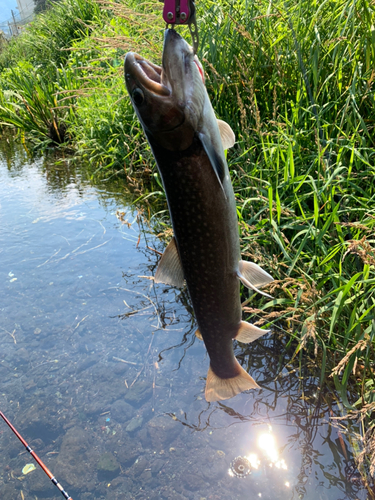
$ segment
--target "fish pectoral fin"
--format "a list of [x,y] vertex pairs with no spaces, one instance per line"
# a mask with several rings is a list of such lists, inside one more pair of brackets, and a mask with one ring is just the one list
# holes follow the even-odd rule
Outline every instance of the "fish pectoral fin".
[[223,146],[224,150],[226,150],[234,146],[235,142],[235,135],[232,129],[229,124],[222,120],[218,119],[217,120],[217,121]]
[[201,142],[213,168],[220,185],[225,195],[223,184],[225,174],[225,166],[222,159],[215,150],[210,138],[203,133],[201,131],[198,135]]
[[181,288],[184,284],[184,275],[182,266],[180,258],[178,252],[176,242],[174,237],[173,237],[164,252],[159,263],[155,276],[154,281],[157,283],[162,283],[174,286]]
[[259,388],[258,384],[255,381],[240,365],[236,359],[236,367],[237,375],[231,378],[222,378],[215,374],[210,365],[208,372],[206,382],[205,397],[208,402],[213,402],[221,400],[229,399],[242,392],[250,389]]
[[250,343],[254,341],[263,335],[270,332],[270,330],[261,329],[251,324],[244,321],[241,321],[239,330],[235,338],[238,341],[245,343]]
[[272,298],[272,296],[258,289],[258,288],[267,284],[273,281],[273,277],[266,272],[261,267],[254,263],[241,260],[239,262],[238,276],[242,283],[247,287],[267,297]]
[[198,328],[195,333],[195,335],[198,339],[203,341],[203,337],[199,329],[200,328]]

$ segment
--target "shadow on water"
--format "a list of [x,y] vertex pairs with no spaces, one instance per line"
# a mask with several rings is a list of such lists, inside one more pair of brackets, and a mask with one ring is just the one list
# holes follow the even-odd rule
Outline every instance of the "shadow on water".
[[[300,367],[285,346],[285,338],[276,331],[249,346],[235,345],[236,357],[262,387],[227,401],[208,404],[203,397],[208,360],[203,344],[195,336],[196,327],[187,293],[149,281],[158,260],[154,249],[162,250],[160,243],[132,205],[119,179],[93,185],[81,170],[61,165],[55,167],[44,157],[31,161],[20,147],[11,142],[2,145],[0,157],[0,280],[1,343],[0,360],[0,407],[75,500],[180,499],[365,499],[367,494],[355,465],[352,448],[345,434],[330,424],[332,416],[340,415],[340,403],[327,386],[320,386],[318,367],[306,357]],[[62,498],[40,469],[23,475],[22,468],[32,460],[6,426],[0,427],[0,499]],[[245,478],[236,477],[236,457],[247,457],[252,471]]]

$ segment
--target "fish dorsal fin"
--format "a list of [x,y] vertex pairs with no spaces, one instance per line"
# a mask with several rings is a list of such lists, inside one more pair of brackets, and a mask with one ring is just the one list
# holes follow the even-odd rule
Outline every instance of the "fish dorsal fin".
[[205,397],[208,402],[211,402],[228,399],[246,390],[251,389],[259,388],[258,384],[255,381],[240,365],[236,359],[236,367],[237,375],[231,378],[222,378],[215,374],[210,365],[208,372],[206,382]]
[[229,124],[222,120],[218,119],[217,120],[217,121],[223,146],[224,150],[226,150],[234,146],[235,142],[235,135],[232,129]]
[[162,283],[174,286],[181,288],[184,284],[184,275],[182,266],[178,252],[176,242],[174,237],[173,237],[164,252],[159,263],[155,276],[155,282]]
[[241,321],[239,330],[235,338],[238,341],[245,343],[250,343],[254,341],[263,335],[269,332],[271,330],[267,330],[259,328],[254,325],[248,323],[244,321]]
[[258,288],[267,284],[273,281],[272,275],[270,275],[259,266],[254,263],[241,260],[239,263],[238,277],[245,286],[267,297],[272,298],[272,296],[258,289]]
[[220,185],[224,192],[223,183],[225,175],[225,166],[222,158],[218,154],[215,149],[214,145],[212,143],[211,138],[204,133],[200,132],[198,135],[201,141],[207,155],[213,168]]

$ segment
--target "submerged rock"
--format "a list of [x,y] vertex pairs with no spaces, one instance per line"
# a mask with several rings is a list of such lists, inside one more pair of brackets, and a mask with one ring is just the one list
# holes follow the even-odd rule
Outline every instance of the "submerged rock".
[[134,384],[134,386],[130,387],[125,394],[124,399],[129,402],[134,406],[138,406],[147,399],[151,397],[152,393],[152,386],[150,382],[144,381],[139,381]]
[[133,407],[128,403],[121,399],[119,399],[112,404],[110,408],[111,414],[116,421],[120,423],[124,423],[130,421],[134,417],[135,411]]
[[165,464],[165,460],[158,458],[152,463],[151,467],[151,471],[153,475],[157,475],[161,470]]
[[76,366],[76,374],[78,374],[86,370],[99,362],[101,358],[100,357],[99,355],[91,355],[82,361],[78,362]]
[[145,469],[149,468],[149,464],[148,460],[144,457],[143,456],[136,460],[136,461],[132,467],[131,470],[135,477],[137,477],[141,475],[145,470]]
[[[41,396],[31,407],[25,406],[25,409],[20,411],[17,417],[16,423],[18,427],[22,429],[23,433],[27,436],[29,441],[36,439],[40,439],[47,445],[54,442],[61,433],[63,423],[58,417],[56,409],[52,410],[46,403],[45,399]],[[38,446],[38,454],[42,451]]]
[[128,438],[130,439],[125,440],[125,441],[117,451],[117,459],[121,464],[122,466],[126,467],[130,467],[143,452],[142,448],[137,440]]
[[207,485],[203,479],[203,478],[196,474],[193,474],[187,473],[182,476],[182,481],[186,489],[190,490],[191,491],[198,491],[198,490],[202,491]]
[[106,479],[109,480],[117,476],[120,470],[120,466],[115,456],[112,453],[106,452],[100,456],[97,467],[98,471],[98,477],[101,481]]
[[[38,496],[44,495],[42,496],[53,496],[55,492],[55,488],[44,472],[38,468],[28,474],[25,481],[29,488],[30,492]],[[48,467],[51,467],[51,464],[48,464]]]
[[21,499],[21,497],[20,493],[16,490],[15,485],[14,483],[7,483],[9,484],[5,484],[0,487],[0,496],[1,500],[10,500]]
[[59,455],[56,464],[56,468],[59,472],[59,479],[62,483],[84,491],[95,488],[95,475],[96,467],[99,457],[94,447],[95,442],[90,433],[80,427],[76,426],[67,431],[63,439]]
[[165,447],[177,437],[181,430],[181,426],[178,422],[167,416],[157,416],[149,421],[148,426],[148,431],[152,446],[155,450],[159,450]]
[[133,432],[141,426],[143,422],[143,417],[136,417],[131,420],[127,426],[126,429],[127,432]]

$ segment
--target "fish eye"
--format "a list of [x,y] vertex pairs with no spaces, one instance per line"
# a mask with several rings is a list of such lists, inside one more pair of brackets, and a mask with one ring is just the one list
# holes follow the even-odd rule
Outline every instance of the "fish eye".
[[142,90],[138,88],[137,88],[132,92],[132,96],[135,103],[138,106],[142,104],[144,100],[144,94]]

